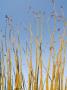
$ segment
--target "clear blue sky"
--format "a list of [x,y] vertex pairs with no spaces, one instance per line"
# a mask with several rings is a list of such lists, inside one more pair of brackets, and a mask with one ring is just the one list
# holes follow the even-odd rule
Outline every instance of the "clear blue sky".
[[[44,47],[47,41],[48,42],[49,42],[50,38],[48,30],[49,30],[49,26],[50,28],[51,33],[53,29],[53,19],[50,18],[50,23],[49,20],[50,13],[52,10],[52,5],[50,1],[52,0],[0,0],[0,30],[2,29],[2,33],[0,32],[0,42],[2,38],[3,37],[1,37],[5,30],[6,26],[5,15],[11,16],[13,20],[13,26],[16,37],[17,37],[17,29],[21,30],[20,31],[20,36],[21,44],[24,48],[25,49],[24,45],[25,46],[26,39],[27,40],[29,41],[30,39],[29,33],[30,32],[26,31],[26,29],[29,25],[31,22],[32,27],[32,31],[35,38],[37,27],[36,18],[33,16],[32,11],[36,11],[36,12],[40,11],[44,13],[43,18],[43,40],[44,42],[42,48],[44,48],[45,52],[44,54],[43,52],[43,60],[44,58],[45,56],[45,60],[42,61],[45,63],[43,64],[47,63],[48,58],[47,58],[49,54],[49,44],[48,44],[46,50]],[[56,13],[60,15],[61,13],[61,11],[60,8],[62,4],[64,8],[64,13],[66,20],[67,18],[67,0],[54,0],[56,1],[55,5],[56,7],[55,6]],[[58,41],[58,35],[62,33],[63,31],[62,24],[63,26],[62,21],[60,24],[60,22],[58,23],[57,21],[57,25],[55,37],[57,43],[56,46],[56,50],[57,50],[59,46]],[[27,77],[28,69],[26,64],[24,63],[26,63],[24,51],[22,55],[23,59],[23,67],[22,65],[24,74],[25,78],[26,76],[26,80],[27,82]],[[35,57],[35,45],[33,42],[33,66],[36,66],[34,65]],[[61,28],[59,32],[58,33],[58,28]],[[67,76],[67,73],[65,73],[65,76]],[[13,65],[14,67],[14,63],[13,61]],[[64,38],[67,39],[67,37]],[[66,67],[65,70],[67,70]],[[13,55],[12,58],[13,60]],[[8,35],[8,32],[7,33]]]

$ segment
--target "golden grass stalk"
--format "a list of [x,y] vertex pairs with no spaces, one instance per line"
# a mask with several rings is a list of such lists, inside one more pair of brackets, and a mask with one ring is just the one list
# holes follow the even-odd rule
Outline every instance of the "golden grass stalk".
[[7,71],[8,69],[7,73],[8,71],[8,75],[7,86],[7,90],[12,90],[11,77],[11,58],[10,53],[10,49],[8,47],[7,54],[7,64],[8,62],[7,66],[8,64]]

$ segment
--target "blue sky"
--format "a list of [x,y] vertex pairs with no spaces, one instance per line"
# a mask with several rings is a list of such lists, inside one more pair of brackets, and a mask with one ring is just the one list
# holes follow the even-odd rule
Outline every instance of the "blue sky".
[[[5,30],[6,26],[5,14],[6,15],[11,16],[13,20],[13,24],[14,34],[16,37],[17,39],[17,32],[19,31],[17,31],[19,28],[20,36],[21,45],[22,47],[23,45],[24,49],[26,48],[24,47],[25,45],[26,40],[30,41],[28,40],[30,40],[30,35],[28,31],[27,30],[27,29],[29,26],[30,23],[32,27],[33,36],[35,37],[36,36],[37,28],[37,24],[36,19],[32,13],[32,11],[39,12],[37,11],[41,11],[43,14],[42,18],[43,28],[42,26],[43,30],[43,43],[42,48],[46,51],[44,52],[43,53],[43,60],[44,58],[46,59],[42,61],[45,63],[43,64],[47,63],[48,58],[47,58],[49,55],[49,45],[50,37],[49,28],[51,33],[53,30],[53,17],[52,19],[51,17],[49,21],[50,14],[51,13],[53,9],[52,10],[52,5],[50,1],[51,0],[0,0],[0,30],[2,29],[2,33],[0,32],[0,42],[2,38],[3,37],[1,37]],[[56,1],[55,6],[56,13],[60,15],[61,14],[61,10],[60,8],[63,4],[64,10],[64,15],[67,20],[67,0],[54,0]],[[56,30],[55,37],[57,44],[55,45],[56,49],[57,52],[58,47],[59,49],[58,36],[62,34],[63,30],[63,25],[62,20],[61,22],[57,22],[57,26]],[[27,77],[28,69],[26,63],[25,57],[26,57],[24,53],[24,52],[22,53],[23,57],[22,55],[23,59],[23,64],[22,69],[23,67],[24,76],[26,77],[26,81],[27,81]],[[35,44],[33,40],[33,42],[33,66],[35,66],[35,62],[34,64],[35,58]],[[44,47],[46,43],[47,41],[48,43],[49,44],[45,46],[48,48],[44,49],[46,48]],[[62,28],[60,30],[60,32],[58,32],[58,28]],[[13,56],[12,54],[12,61],[14,57]],[[15,63],[14,62],[13,60],[13,67]],[[67,76],[67,73],[65,73],[65,76]],[[8,29],[7,31],[7,36],[8,34]],[[67,37],[64,38],[67,39]],[[3,42],[4,44],[4,39]],[[9,44],[9,39],[8,42]],[[11,53],[13,54],[12,51]],[[8,36],[7,37],[8,39]],[[65,69],[66,71],[66,68]]]

